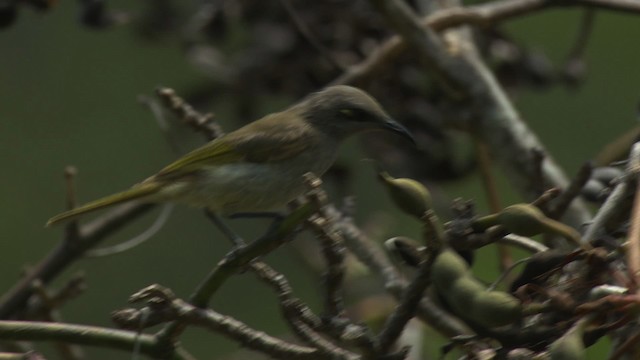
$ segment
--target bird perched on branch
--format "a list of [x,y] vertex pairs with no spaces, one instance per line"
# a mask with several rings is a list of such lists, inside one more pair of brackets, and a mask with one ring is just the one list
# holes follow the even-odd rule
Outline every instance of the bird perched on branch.
[[407,129],[392,119],[374,99],[364,91],[348,86],[332,86],[308,96],[283,111],[271,114],[214,140],[173,162],[154,175],[124,191],[94,201],[54,216],[47,222],[48,226],[76,218],[87,213],[114,205],[131,201],[150,203],[173,202],[208,208],[213,211],[228,214],[243,212],[256,212],[273,210],[283,206],[305,191],[303,176],[308,171],[320,177],[334,162],[339,145],[347,137],[367,130],[386,130],[404,137],[412,143],[413,139]]

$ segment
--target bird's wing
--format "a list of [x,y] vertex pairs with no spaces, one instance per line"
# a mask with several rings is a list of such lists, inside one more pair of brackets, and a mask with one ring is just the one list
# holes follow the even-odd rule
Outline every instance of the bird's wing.
[[290,126],[282,124],[276,115],[270,115],[213,141],[187,154],[164,168],[152,178],[157,179],[179,177],[194,173],[206,166],[214,166],[238,162],[261,163],[281,161],[289,159],[297,155],[311,145],[310,137],[306,126]]
[[236,152],[233,145],[225,140],[225,136],[212,141],[201,147],[192,151],[160,170],[153,178],[171,178],[175,176],[179,176],[188,174],[198,170],[202,165],[209,164],[222,164],[241,161],[242,157],[240,153]]

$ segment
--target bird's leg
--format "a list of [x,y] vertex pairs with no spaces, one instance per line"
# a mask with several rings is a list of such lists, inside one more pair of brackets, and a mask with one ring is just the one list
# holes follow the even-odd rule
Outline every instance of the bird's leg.
[[245,245],[245,241],[228,226],[224,223],[219,215],[213,211],[207,208],[206,207],[204,211],[206,216],[210,219],[223,235],[224,235],[232,242],[235,247],[240,247]]
[[[235,213],[228,216],[229,219],[248,218],[263,218],[272,219],[272,222],[269,226],[266,232],[268,234],[278,228],[278,227],[284,219],[285,215],[279,212],[243,212],[239,213]],[[216,226],[236,247],[240,247],[246,245],[243,239],[224,223],[219,215],[213,211],[207,208],[205,210],[205,214]]]
[[272,219],[272,222],[267,229],[266,234],[268,234],[277,229],[285,218],[285,214],[281,212],[239,212],[241,213],[236,213],[229,215],[229,219],[248,218],[263,218]]

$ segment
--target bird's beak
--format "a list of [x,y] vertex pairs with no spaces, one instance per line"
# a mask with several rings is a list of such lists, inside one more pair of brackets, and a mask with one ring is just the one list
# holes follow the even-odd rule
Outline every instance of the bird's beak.
[[410,142],[414,147],[417,146],[416,142],[414,138],[407,128],[402,125],[394,120],[390,118],[384,122],[383,129],[390,131],[410,141]]

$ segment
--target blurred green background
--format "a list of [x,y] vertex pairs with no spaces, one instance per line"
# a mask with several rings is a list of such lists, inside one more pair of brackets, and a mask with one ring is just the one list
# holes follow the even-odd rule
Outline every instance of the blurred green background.
[[[175,157],[149,111],[137,102],[138,94],[149,94],[159,85],[170,86],[178,91],[200,81],[203,75],[186,62],[178,43],[170,38],[155,42],[142,41],[126,26],[100,31],[88,30],[77,23],[77,3],[66,1],[44,15],[23,8],[16,24],[0,33],[0,160],[4,167],[0,179],[0,219],[3,229],[0,289],[8,289],[28,266],[37,262],[61,239],[61,229],[44,229],[44,221],[64,207],[63,168],[70,163],[78,168],[77,187],[79,199],[85,201],[125,188],[153,173]],[[640,81],[639,60],[640,17],[603,11],[598,14],[587,52],[588,74],[583,85],[576,89],[557,88],[543,91],[520,91],[515,99],[518,108],[557,160],[571,174],[610,140],[635,125]],[[86,293],[63,308],[65,321],[109,326],[110,311],[125,306],[129,295],[147,285],[157,283],[170,287],[181,297],[186,297],[229,247],[199,210],[177,207],[168,224],[149,242],[122,255],[79,261],[63,278],[77,271],[85,271],[88,284]],[[213,300],[213,308],[273,334],[286,334],[286,326],[280,321],[274,296],[249,273],[232,279]],[[544,50],[554,62],[562,61],[573,41],[578,24],[580,10],[550,10],[505,25],[520,41]],[[289,276],[297,294],[318,308],[319,276],[309,269],[289,245],[269,256],[269,262]],[[389,209],[388,199],[370,195],[380,190],[370,166],[359,161],[360,153],[355,140],[345,147],[344,160],[353,164],[362,186],[355,187],[360,202],[359,217],[366,218],[370,208]],[[213,358],[237,352],[239,346],[221,337],[196,329],[188,332],[184,340],[188,349],[201,358]],[[473,177],[447,186],[450,195],[477,199],[480,209],[485,209],[484,200],[477,178]],[[396,227],[387,235],[415,235],[420,232],[416,224],[392,211],[389,221]],[[250,239],[265,223],[238,219],[230,224]],[[122,241],[137,233],[154,219],[149,215],[135,226],[110,239],[112,243]],[[128,359],[128,354],[94,348],[90,359]],[[225,109],[198,109],[215,112],[226,129],[236,127],[237,122],[225,116]],[[135,12],[139,2],[111,1],[110,5]],[[495,276],[495,265],[482,270],[485,277]],[[501,186],[509,193],[509,185],[501,179]],[[494,256],[490,248],[482,256]],[[592,359],[602,358],[592,353]]]

